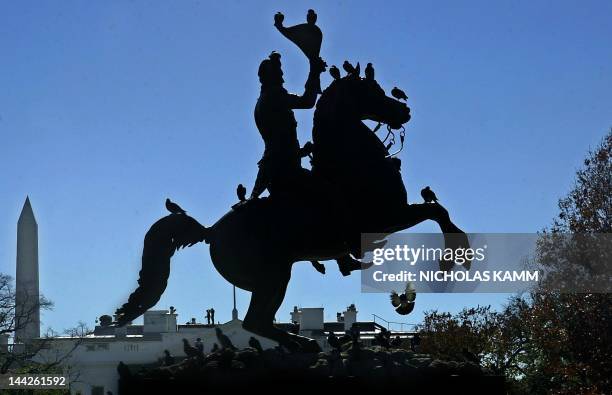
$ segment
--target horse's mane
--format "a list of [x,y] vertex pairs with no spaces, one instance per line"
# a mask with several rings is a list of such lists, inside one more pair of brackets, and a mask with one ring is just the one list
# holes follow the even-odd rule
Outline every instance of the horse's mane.
[[350,82],[352,77],[348,76],[340,79],[334,80],[324,89],[321,96],[318,100],[315,109],[314,120],[315,124],[321,117],[326,115],[330,110],[335,112],[338,110],[337,105],[342,90],[341,89],[345,84]]

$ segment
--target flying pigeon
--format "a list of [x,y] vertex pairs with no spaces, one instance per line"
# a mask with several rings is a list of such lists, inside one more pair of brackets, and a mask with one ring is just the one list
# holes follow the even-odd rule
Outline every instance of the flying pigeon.
[[166,209],[171,213],[174,214],[184,214],[187,212],[186,211],[182,209],[179,205],[173,202],[168,198],[167,197],[165,204]]
[[342,343],[341,343],[339,338],[337,337],[333,331],[330,331],[328,336],[327,339],[329,345],[333,348],[339,351],[341,350],[341,347]]
[[246,200],[246,193],[247,191],[245,187],[241,184],[239,184],[236,191],[238,198],[241,202]]
[[236,348],[233,344],[228,336],[224,334],[220,328],[217,327],[215,328],[216,336],[220,344],[222,349],[228,349],[235,350]]
[[398,314],[402,315],[406,315],[410,313],[414,308],[414,302],[416,298],[416,293],[411,283],[407,283],[405,291],[400,296],[393,290],[390,296],[391,304],[396,308],[395,310]]
[[421,195],[425,202],[427,203],[436,202],[437,204],[438,199],[434,192],[431,190],[429,186],[427,186],[421,190]]
[[374,80],[375,78],[375,74],[374,69],[372,65],[372,63],[368,63],[365,69],[365,76],[366,80]]
[[339,69],[334,65],[329,69],[329,72],[333,79],[336,80],[340,79],[341,77]]
[[187,339],[183,337],[182,342],[183,340],[183,350],[185,354],[188,358],[193,357],[199,357],[201,356],[201,352],[196,348],[190,345]]
[[261,344],[255,337],[251,336],[248,343],[250,347],[254,348],[255,349],[260,353],[264,352],[263,351]]
[[407,100],[408,98],[404,92],[400,89],[396,87],[394,87],[391,92],[392,96],[395,98],[399,100]]
[[356,73],[356,69],[346,60],[345,60],[342,67],[349,75],[353,75]]

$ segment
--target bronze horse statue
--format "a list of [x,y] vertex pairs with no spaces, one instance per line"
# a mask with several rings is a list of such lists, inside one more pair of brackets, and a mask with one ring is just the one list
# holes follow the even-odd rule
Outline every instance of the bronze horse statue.
[[341,236],[349,226],[356,236],[366,232],[393,232],[409,228],[425,220],[435,220],[445,236],[458,235],[460,244],[467,245],[465,234],[452,223],[446,210],[437,203],[409,204],[400,173],[399,160],[390,158],[387,148],[362,121],[368,119],[389,125],[390,130],[401,128],[410,118],[410,110],[406,105],[387,95],[374,79],[373,70],[366,79],[352,74],[336,80],[324,91],[317,104],[314,117],[312,172],[315,188],[293,198],[264,197],[237,205],[210,227],[203,226],[190,216],[183,214],[171,214],[157,221],[146,234],[138,288],[131,294],[128,301],[116,313],[116,325],[124,325],[142,314],[157,303],[165,289],[170,270],[170,258],[177,249],[203,241],[209,244],[212,262],[220,274],[233,285],[252,293],[250,304],[242,325],[246,330],[274,340],[291,350],[317,350],[316,341],[283,331],[272,324],[285,295],[293,264],[300,261],[329,260],[351,253],[359,255]]

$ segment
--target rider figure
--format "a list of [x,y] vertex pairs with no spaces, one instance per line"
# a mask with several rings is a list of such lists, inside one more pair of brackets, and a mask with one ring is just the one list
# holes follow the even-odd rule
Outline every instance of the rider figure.
[[[302,191],[312,192],[311,172],[301,167],[301,158],[312,153],[312,143],[308,143],[301,149],[297,136],[297,123],[292,109],[309,109],[314,107],[318,95],[321,91],[320,86],[320,75],[326,68],[325,62],[319,58],[310,61],[310,71],[305,87],[305,93],[301,96],[290,94],[283,86],[284,81],[280,58],[280,54],[272,52],[268,59],[263,60],[260,65],[258,73],[261,84],[261,92],[256,105],[254,114],[257,127],[265,143],[265,150],[262,158],[259,162],[259,171],[250,199],[256,199],[265,189],[269,190],[271,196],[285,195],[294,195]],[[336,259],[343,275],[348,275],[351,271],[363,269],[362,263],[348,255]],[[316,262],[312,264],[321,272]]]
[[267,188],[272,196],[274,190],[283,194],[294,192],[308,182],[308,175],[306,170],[301,167],[301,158],[309,154],[311,150],[312,144],[308,143],[301,149],[297,136],[297,123],[292,109],[309,109],[314,107],[320,88],[320,75],[325,69],[325,63],[320,59],[310,62],[310,73],[302,96],[291,94],[283,87],[283,73],[281,67],[280,54],[273,52],[268,58],[261,62],[258,73],[261,84],[261,92],[256,105],[254,113],[256,125],[265,143],[265,150],[262,158],[258,164],[260,169],[250,198],[256,198]]

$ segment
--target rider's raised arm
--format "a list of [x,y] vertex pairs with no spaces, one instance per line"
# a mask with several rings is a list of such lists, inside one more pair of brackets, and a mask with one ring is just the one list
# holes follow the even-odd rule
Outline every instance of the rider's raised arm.
[[320,58],[316,61],[311,61],[309,75],[305,87],[304,94],[301,96],[293,94],[288,95],[289,97],[289,106],[293,109],[308,109],[313,108],[316,102],[318,93],[321,93],[320,84],[320,75],[325,69],[325,63]]

